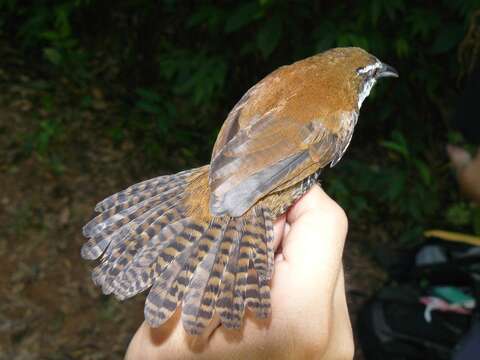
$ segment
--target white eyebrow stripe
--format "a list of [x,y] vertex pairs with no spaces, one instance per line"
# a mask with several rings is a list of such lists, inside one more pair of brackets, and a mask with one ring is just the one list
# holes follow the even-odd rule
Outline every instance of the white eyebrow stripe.
[[358,74],[362,74],[367,73],[371,71],[380,68],[382,64],[381,62],[377,60],[375,63],[371,64],[368,65],[362,68],[357,71]]

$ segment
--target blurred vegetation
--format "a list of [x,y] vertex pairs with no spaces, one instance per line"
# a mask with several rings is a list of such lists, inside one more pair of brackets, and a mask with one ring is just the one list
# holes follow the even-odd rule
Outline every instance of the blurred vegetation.
[[[326,173],[325,185],[333,196],[346,208],[354,224],[362,224],[366,228],[381,223],[392,238],[403,244],[419,241],[422,230],[429,227],[453,228],[480,232],[480,212],[458,196],[444,152],[446,141],[461,142],[461,137],[451,129],[449,122],[459,92],[476,58],[478,44],[467,40],[473,15],[480,7],[480,0],[407,1],[403,0],[323,1],[298,0],[294,2],[277,0],[227,1],[120,1],[114,2],[86,0],[0,0],[0,33],[11,45],[20,48],[32,67],[50,79],[51,84],[38,84],[54,94],[38,100],[36,111],[49,111],[60,104],[55,92],[67,92],[79,108],[104,109],[106,101],[121,104],[117,116],[102,120],[98,125],[99,132],[92,136],[108,137],[119,144],[128,140],[140,147],[151,164],[176,170],[186,165],[197,165],[208,161],[217,132],[228,111],[248,88],[277,67],[335,46],[360,46],[398,69],[401,77],[398,81],[387,81],[378,86],[364,105],[354,140],[348,154],[334,170]],[[27,151],[37,153],[53,163],[60,174],[63,166],[56,156],[63,132],[76,121],[71,115],[42,119],[32,125],[32,133],[25,141]],[[177,163],[171,159],[184,159]]]

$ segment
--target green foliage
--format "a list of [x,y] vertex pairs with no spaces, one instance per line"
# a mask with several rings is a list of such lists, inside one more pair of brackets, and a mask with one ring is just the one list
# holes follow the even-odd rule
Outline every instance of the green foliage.
[[221,57],[213,55],[208,55],[202,52],[193,54],[187,50],[174,50],[159,57],[159,74],[173,86],[171,88],[174,95],[188,97],[190,103],[196,106],[216,100],[215,97],[218,96],[224,85],[227,67],[225,61]]
[[[4,21],[7,25],[12,21],[24,20],[15,33],[21,41],[21,45],[26,49],[32,49],[41,50],[43,57],[57,69],[71,78],[77,81],[84,81],[89,75],[87,68],[87,54],[80,48],[78,39],[72,32],[72,22],[71,18],[73,14],[84,6],[89,4],[90,0],[61,1],[57,1],[53,4],[35,3],[28,5],[23,5],[14,0],[0,2],[0,10],[4,9],[9,11],[9,13]],[[71,69],[76,69],[72,73]]]
[[56,174],[60,174],[64,172],[64,167],[60,158],[60,154],[57,153],[52,145],[60,139],[63,134],[63,130],[61,122],[57,119],[46,119],[42,120],[38,120],[37,128],[25,138],[24,152],[27,154],[35,153],[39,160],[43,162]]
[[[85,88],[93,82],[103,83],[109,95],[125,104],[122,119],[105,124],[104,134],[119,142],[129,139],[140,146],[151,160],[178,158],[176,167],[186,166],[179,159],[192,163],[207,162],[218,129],[232,106],[250,86],[277,67],[335,46],[360,46],[399,69],[401,79],[380,84],[364,106],[351,148],[336,170],[327,173],[326,186],[347,210],[354,222],[383,223],[391,234],[406,241],[418,240],[422,229],[434,226],[460,226],[457,220],[469,217],[462,214],[460,202],[445,163],[444,143],[459,140],[449,129],[448,116],[455,104],[459,74],[464,70],[459,67],[456,54],[460,43],[465,36],[471,14],[480,7],[480,0],[445,0],[433,2],[394,0],[364,0],[355,2],[256,0],[238,2],[122,1],[117,1],[113,8],[109,3],[84,0],[51,0],[47,2],[5,0],[0,3],[0,30],[43,66]],[[46,120],[38,126],[38,133],[32,142],[34,151],[44,155],[59,132],[53,120]],[[79,99],[87,108],[92,99],[83,94]],[[458,210],[444,210],[452,206]]]
[[448,208],[445,215],[448,222],[454,225],[459,226],[465,226],[470,224],[472,220],[472,216],[473,214],[469,205],[464,202],[460,202],[454,204]]
[[478,235],[480,235],[480,209],[478,206],[461,201],[451,205],[447,210],[445,216],[445,220],[454,227],[458,229],[466,229],[468,232],[473,226],[473,232]]

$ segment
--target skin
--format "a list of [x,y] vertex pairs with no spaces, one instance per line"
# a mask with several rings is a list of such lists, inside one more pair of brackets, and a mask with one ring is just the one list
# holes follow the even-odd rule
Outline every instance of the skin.
[[344,211],[316,184],[284,215],[275,223],[275,246],[276,250],[275,267],[271,290],[272,302],[272,314],[268,320],[258,320],[247,311],[242,329],[238,331],[228,330],[219,325],[218,319],[214,319],[202,336],[194,337],[187,335],[180,324],[178,311],[166,324],[159,328],[151,328],[144,322],[134,336],[127,351],[126,360],[147,359],[297,359],[301,358],[316,359],[352,359],[354,350],[352,331],[346,303],[343,268],[341,259],[348,226],[348,222]]
[[447,153],[455,170],[460,188],[463,194],[470,199],[480,205],[480,147],[477,151],[476,155],[472,158],[470,154],[465,150],[459,147],[451,145],[447,145]]

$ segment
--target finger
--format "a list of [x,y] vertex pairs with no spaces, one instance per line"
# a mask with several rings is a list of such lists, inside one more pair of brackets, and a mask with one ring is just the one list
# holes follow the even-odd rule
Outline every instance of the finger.
[[336,203],[316,184],[291,208],[287,215],[286,221],[290,226],[289,236],[285,236],[282,244],[284,255],[290,263],[297,263],[304,264],[307,259],[311,262],[306,265],[313,265],[314,268],[323,268],[324,266],[318,262],[319,259],[329,259],[339,262],[340,260],[348,225],[345,213],[341,207]]
[[452,145],[447,145],[446,149],[450,160],[453,166],[457,171],[461,170],[467,166],[471,161],[471,156],[467,151],[460,147]]
[[333,294],[337,277],[341,267],[341,258],[347,230],[347,221],[344,211],[318,186],[314,186],[302,199],[297,202],[287,215],[287,221],[290,225],[290,231],[283,241],[281,246],[284,260],[276,263],[275,268],[274,280],[272,288],[272,296],[276,296],[275,292],[281,296],[288,296],[290,302],[295,301],[308,307],[310,301],[322,302],[324,306],[328,305],[325,301]]
[[274,224],[274,236],[273,245],[274,251],[276,251],[280,244],[284,236],[285,231],[286,215],[285,213],[278,218]]

